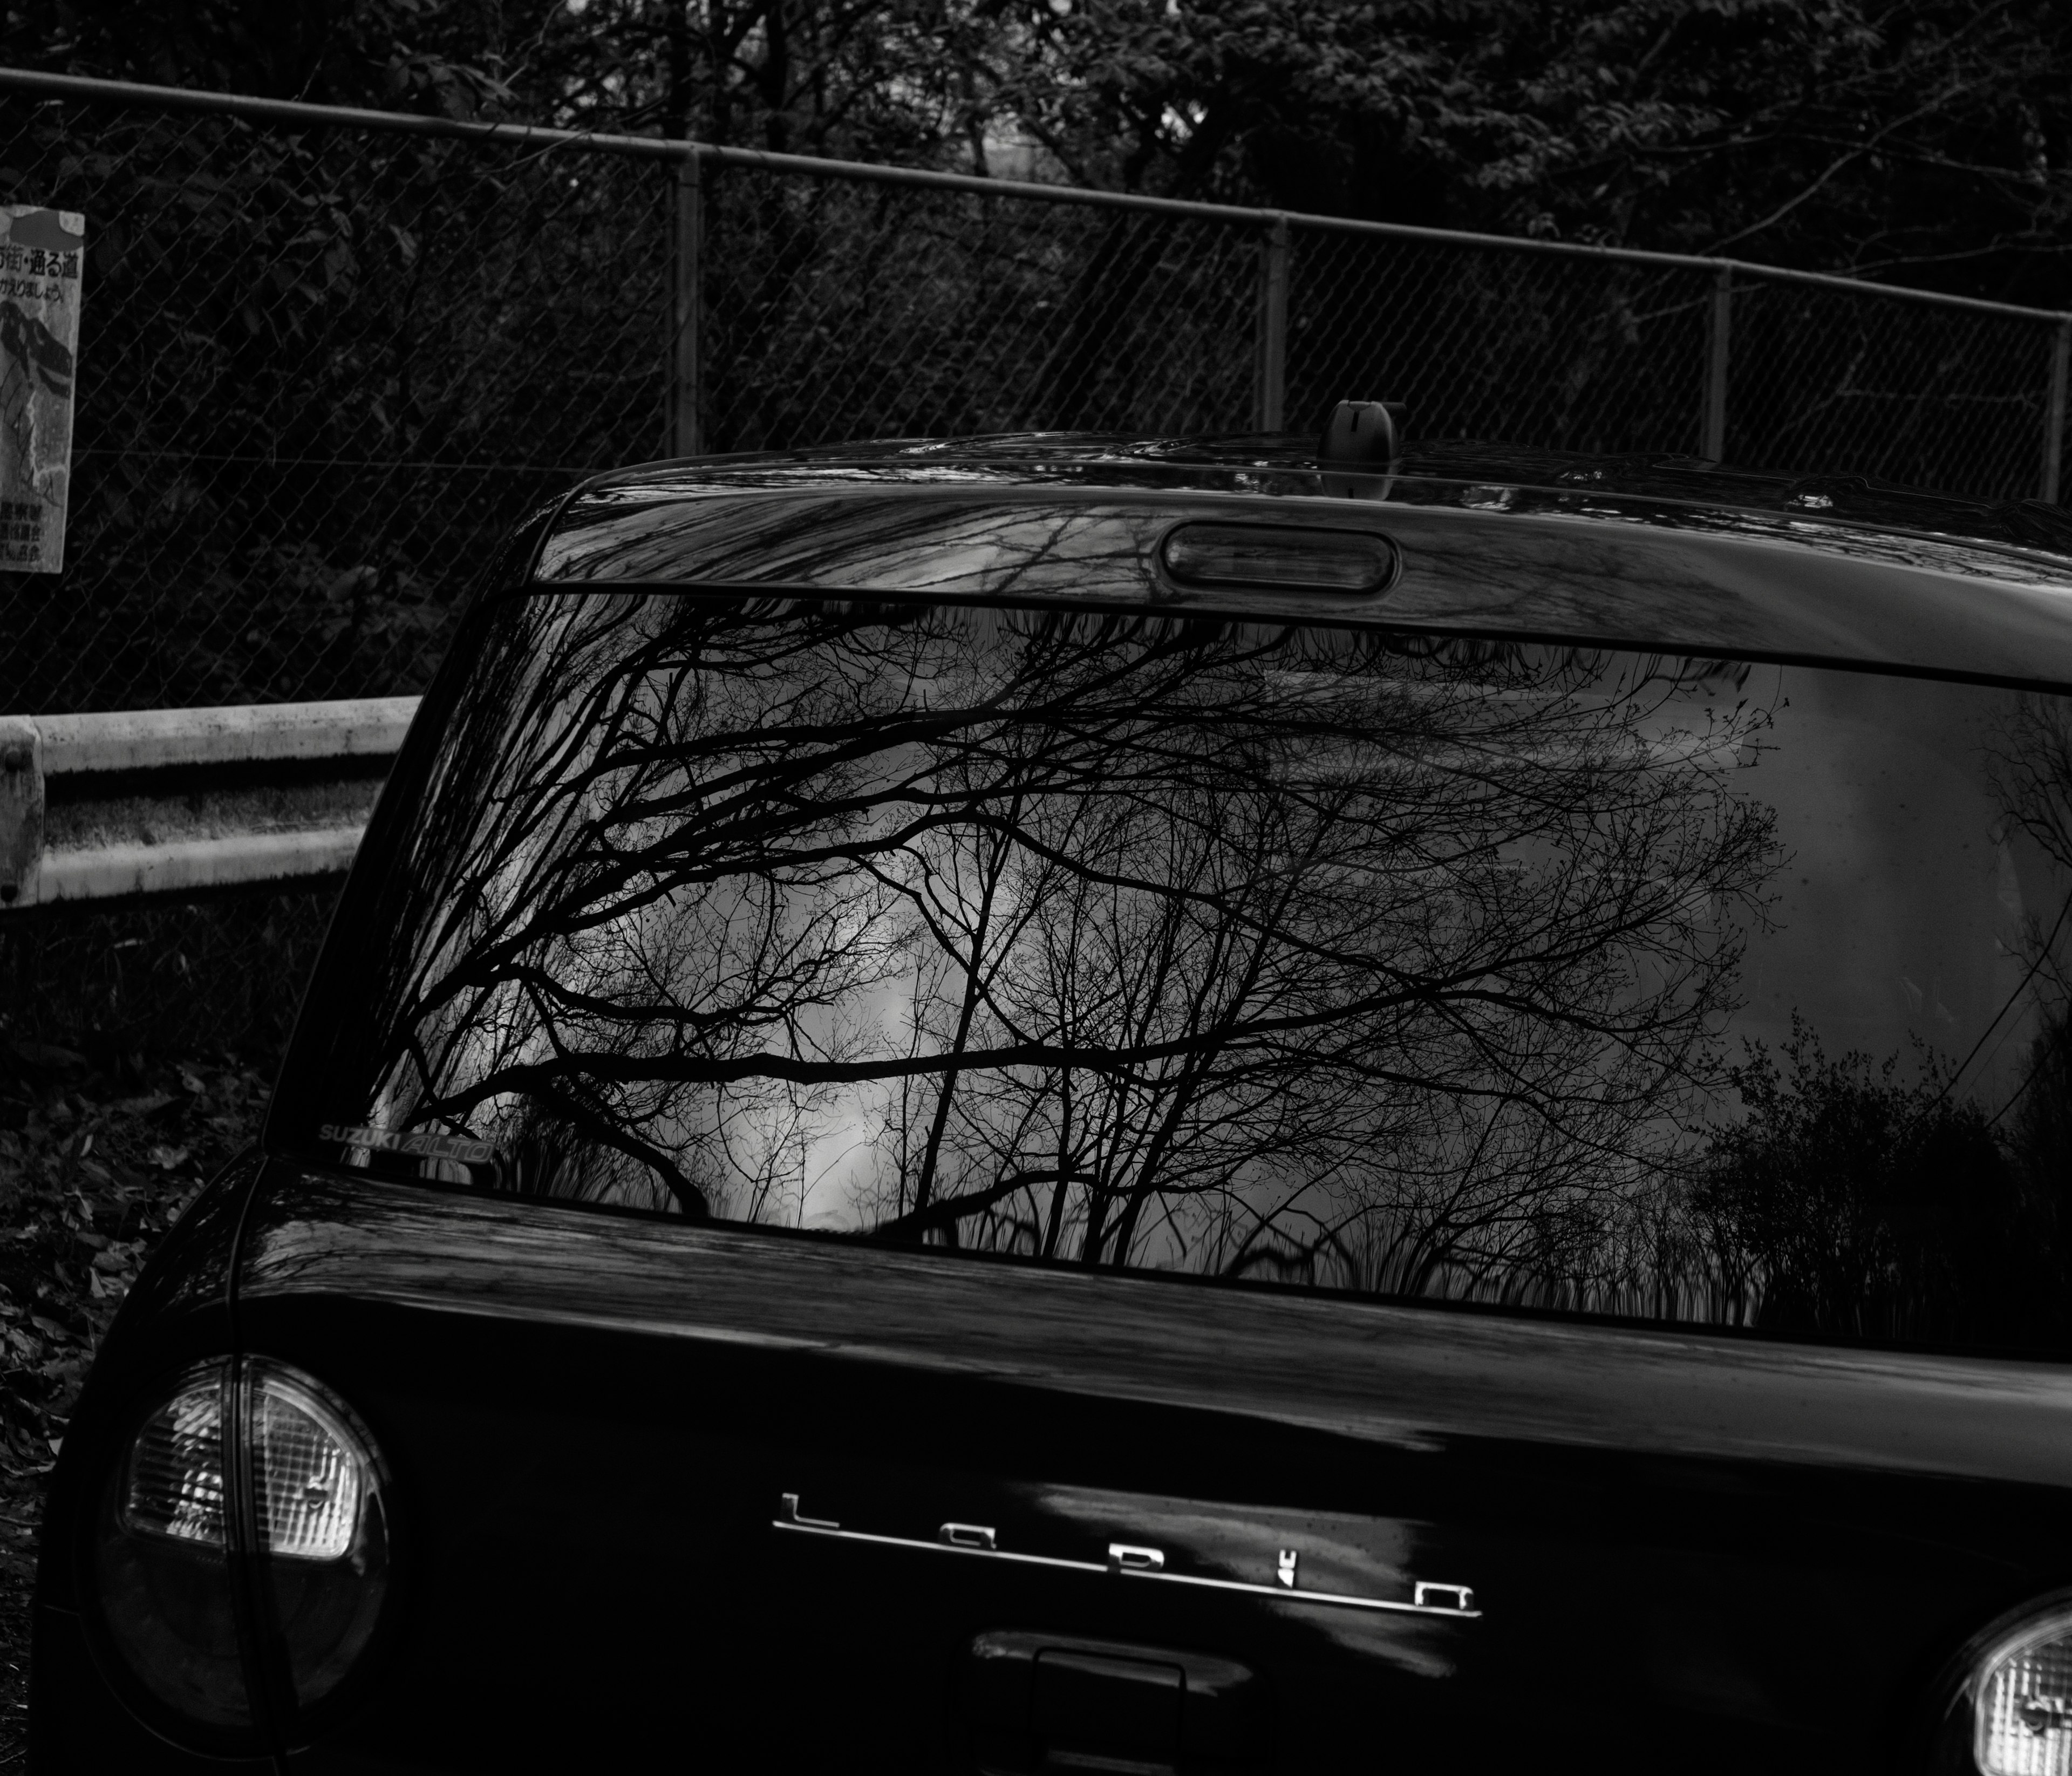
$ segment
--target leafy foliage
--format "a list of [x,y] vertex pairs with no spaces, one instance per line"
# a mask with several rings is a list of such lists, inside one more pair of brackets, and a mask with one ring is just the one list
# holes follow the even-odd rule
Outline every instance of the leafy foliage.
[[1031,7],[1027,31],[1042,51],[1002,80],[1001,96],[1079,178],[1185,191],[1255,195],[1289,207],[1666,249],[1741,253],[2039,300],[2064,287],[2060,235],[2067,207],[2069,23],[2061,9],[2037,5],[1982,7],[1930,0],[1571,0],[1549,6],[1498,0],[1444,6],[1396,0],[1194,0],[1092,2]]
[[1026,171],[1092,185],[1267,202],[1294,208],[1667,249],[1725,251],[2048,304],[2066,300],[2064,226],[2072,207],[2072,18],[2040,0],[1981,7],[1953,0],[521,0],[499,7],[483,0],[191,0],[138,11],[115,0],[31,0],[8,9],[9,60],[342,102],[579,122],[802,151]]
[[20,64],[325,101],[579,123],[801,151],[1032,173],[1080,183],[1663,249],[1724,251],[2047,304],[2066,300],[2065,224],[2072,209],[2072,18],[2041,0],[1981,6],[1948,0],[188,0],[139,10],[115,0],[23,0],[6,10],[6,59]]

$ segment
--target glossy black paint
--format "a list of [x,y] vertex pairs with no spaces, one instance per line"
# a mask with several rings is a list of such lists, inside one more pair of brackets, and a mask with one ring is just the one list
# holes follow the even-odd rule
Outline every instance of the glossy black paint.
[[739,588],[1123,606],[1233,615],[1262,610],[1260,591],[1184,584],[1162,571],[1158,548],[1177,522],[1208,520],[1371,532],[1400,551],[1402,570],[1386,589],[1370,594],[1274,592],[1270,611],[1285,620],[1383,622],[1412,631],[1622,643],[1745,658],[1852,662],[2020,683],[2072,684],[2072,524],[2028,512],[1874,492],[1794,495],[1773,486],[1768,506],[1745,504],[1749,479],[1684,470],[1639,475],[1486,455],[1407,465],[1396,476],[1327,476],[1292,467],[1274,450],[1184,464],[1060,450],[1039,468],[982,455],[931,448],[910,460],[722,462],[623,471],[578,490],[545,532],[533,574],[547,585],[709,583]]
[[[2072,1394],[2053,1366],[1688,1334],[973,1261],[323,1177],[273,1166],[254,1210],[239,1308],[249,1346],[319,1373],[362,1410],[389,1457],[421,1556],[417,1600],[383,1679],[330,1741],[339,1752],[468,1769],[656,1752],[716,1710],[750,1725],[772,1768],[894,1746],[911,1769],[975,1768],[960,1685],[974,1635],[1024,1633],[1071,1646],[1098,1640],[1239,1661],[1272,1688],[1279,1769],[1337,1768],[1385,1741],[1408,1767],[1511,1768],[1519,1743],[1638,1770],[1673,1742],[1688,1769],[1885,1770],[1905,1761],[1907,1712],[1955,1646],[2014,1602],[2072,1581],[2065,1460]],[[781,1537],[771,1525],[787,1490],[816,1516],[926,1541],[948,1519],[993,1526],[1002,1547],[1096,1560],[1109,1539],[1160,1545],[1176,1570],[1268,1580],[1280,1547],[1302,1548],[1305,1585],[1402,1597],[1416,1579],[1474,1585],[1481,1619],[1350,1618],[1297,1601],[1166,1592],[1124,1578],[1011,1571],[974,1560]]]
[[[1507,487],[1520,495],[1585,506],[1603,495],[1631,499],[1663,510],[1804,517],[1920,535],[1956,537],[2064,554],[2072,545],[2072,530],[2062,508],[2034,500],[1992,502],[1848,475],[1752,471],[1679,454],[1598,455],[1520,446],[1410,438],[1388,474],[1366,481],[1359,495],[1419,503],[1468,504],[1478,489]],[[1152,440],[1125,435],[1037,433],[939,440],[882,440],[632,466],[587,483],[578,495],[627,483],[648,483],[668,471],[693,483],[751,485],[786,479],[892,485],[961,479],[1001,485],[1062,484],[1281,492],[1312,491],[1343,483],[1344,471],[1319,458],[1318,438],[1309,434],[1248,434]]]
[[[388,1457],[409,1584],[356,1707],[292,1748],[285,1766],[316,1772],[631,1767],[1013,1769],[1046,1742],[1037,1671],[1055,1652],[1042,1708],[1098,1718],[1111,1679],[1242,1699],[1239,1722],[1211,1745],[1179,1729],[1178,1768],[1479,1770],[1895,1770],[1922,1764],[1938,1691],[1966,1642],[2024,1601],[2072,1584],[2072,1385],[2062,1365],[1763,1339],[1057,1268],[599,1212],[312,1170],[277,1153],[219,1179],[139,1281],[88,1385],[54,1480],[39,1588],[32,1761],[42,1771],[208,1768],[138,1725],[92,1650],[78,1581],[80,1511],[118,1454],[112,1433],[144,1390],[194,1358],[236,1348],[305,1368],[351,1402]],[[1412,457],[1357,508],[1405,557],[1389,619],[1412,626],[1599,636],[2072,684],[2072,569],[2040,516],[1849,485],[1460,450]],[[1103,526],[1119,600],[1169,591],[1143,565],[1171,521],[1207,512],[1347,524],[1286,440],[1210,450],[1042,440],[627,471],[540,518],[499,574],[569,577],[557,542],[624,520],[647,579],[709,568],[699,538],[767,520],[736,582],[911,592],[882,563],[972,520]],[[991,1527],[1002,1548],[1097,1562],[1110,1540],[1157,1545],[1174,1572],[1272,1583],[1280,1550],[1299,1549],[1304,1585],[1404,1600],[1419,1581],[1473,1587],[1479,1618],[1376,1614],[777,1531],[785,1492],[815,1517],[923,1544],[948,1520]],[[439,689],[376,815],[370,849],[422,783]],[[1005,595],[978,579],[927,595]],[[1030,1729],[1013,1741],[1026,1660]]]

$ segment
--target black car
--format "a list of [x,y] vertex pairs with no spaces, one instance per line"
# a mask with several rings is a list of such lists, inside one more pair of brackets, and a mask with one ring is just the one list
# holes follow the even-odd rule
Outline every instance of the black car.
[[2062,1776],[2072,1749],[2072,527],[2057,511],[1640,459],[1397,444],[1382,408],[1348,405],[1315,441],[987,438],[647,466],[593,479],[523,527],[495,567],[384,791],[301,1017],[261,1145],[214,1182],[125,1302],[80,1404],[52,1482],[35,1609],[31,1762],[38,1772],[596,1770],[1946,1772]]

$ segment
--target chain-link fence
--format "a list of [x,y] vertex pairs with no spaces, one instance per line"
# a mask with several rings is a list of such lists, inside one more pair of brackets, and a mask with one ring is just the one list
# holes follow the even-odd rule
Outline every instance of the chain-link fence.
[[557,157],[366,132],[261,130],[222,117],[29,103],[14,95],[0,138],[0,185],[7,198],[84,212],[92,318],[82,333],[66,572],[56,579],[8,575],[3,593],[10,643],[0,670],[0,706],[30,713],[292,699],[418,689],[438,653],[457,584],[527,504],[580,469],[657,451],[663,405],[657,335],[668,264],[654,245],[665,210],[656,168],[613,156]]
[[693,443],[718,450],[1036,427],[1161,434],[1311,426],[1342,395],[1407,400],[1420,434],[1591,450],[1700,451],[1711,434],[1742,465],[1870,474],[2004,498],[2044,488],[2058,316],[1733,269],[1724,302],[1718,265],[956,179],[542,131],[487,136],[426,121],[226,101],[14,74],[0,94],[0,195],[84,212],[90,233],[67,572],[0,582],[10,646],[0,658],[0,708],[39,712],[398,693],[421,686],[473,569],[517,512],[577,475]]
[[1256,231],[1195,216],[1065,206],[963,191],[883,186],[717,166],[704,172],[703,434],[710,449],[782,447],[870,436],[928,436],[1029,429],[1170,434],[1246,430],[1252,419],[1259,249]]
[[[1601,450],[1706,452],[1750,466],[1876,475],[2000,498],[2056,493],[2066,318],[1658,256],[1598,253],[635,141],[479,128],[0,72],[0,198],[85,212],[88,237],[66,572],[0,578],[0,709],[31,713],[404,693],[422,688],[479,563],[528,505],[589,471],[692,447],[728,450],[1030,428],[1164,434],[1312,428],[1342,396],[1407,400],[1417,434]],[[21,961],[0,979],[55,976]]]

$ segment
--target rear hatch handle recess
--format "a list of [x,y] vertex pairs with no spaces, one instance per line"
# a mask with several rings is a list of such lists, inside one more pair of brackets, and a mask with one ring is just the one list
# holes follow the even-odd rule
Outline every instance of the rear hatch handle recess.
[[1480,1619],[1471,1586],[1413,1581],[1412,1599],[1408,1601],[1299,1588],[1295,1582],[1297,1550],[1280,1549],[1276,1584],[1261,1584],[1167,1571],[1164,1552],[1157,1548],[1120,1543],[1108,1544],[1104,1563],[1002,1549],[993,1527],[958,1522],[944,1523],[931,1540],[845,1529],[833,1520],[807,1517],[800,1512],[800,1494],[784,1493],[771,1527],[778,1531],[922,1552],[956,1555],[1019,1564],[1269,1597],[1281,1601],[1390,1613]]

